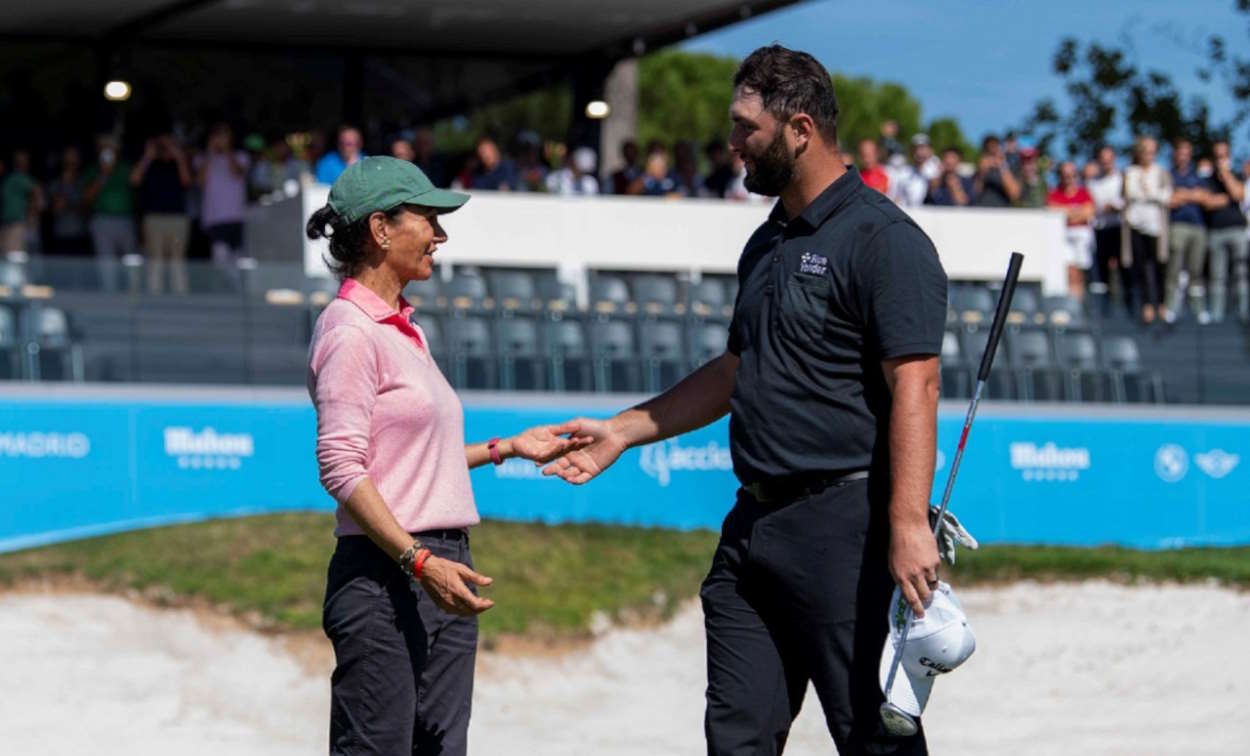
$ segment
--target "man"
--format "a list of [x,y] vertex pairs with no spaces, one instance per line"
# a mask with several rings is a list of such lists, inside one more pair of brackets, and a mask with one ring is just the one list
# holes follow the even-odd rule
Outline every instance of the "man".
[[101,286],[106,292],[117,289],[117,261],[135,252],[137,240],[133,216],[134,212],[132,191],[129,181],[131,169],[130,163],[121,158],[119,142],[109,134],[97,140],[98,165],[88,169],[83,178],[85,184],[84,197],[86,204],[91,207],[90,233],[96,257]]
[[1115,149],[1105,144],[1098,151],[1097,158],[1100,174],[1096,180],[1089,182],[1088,188],[1095,205],[1096,216],[1092,225],[1095,237],[1095,258],[1089,292],[1102,298],[1102,315],[1109,315],[1113,284],[1118,287],[1121,299],[1126,301],[1131,287],[1127,272],[1120,267],[1122,222],[1122,214],[1125,204],[1123,189],[1123,174],[1118,170]]
[[1228,266],[1231,260],[1237,297],[1238,317],[1243,324],[1250,323],[1250,240],[1247,236],[1247,220],[1239,207],[1246,199],[1245,176],[1234,173],[1228,140],[1218,140],[1213,145],[1214,171],[1207,185],[1207,193],[1204,204],[1211,256],[1211,317],[1217,322],[1223,319],[1226,307]]
[[721,138],[715,138],[708,141],[705,146],[705,155],[712,169],[704,180],[701,194],[708,197],[725,198],[731,183],[735,176],[734,166],[726,142]]
[[943,151],[941,161],[941,172],[932,184],[925,203],[937,206],[967,206],[971,203],[974,192],[973,180],[959,173],[962,160],[962,153],[958,147],[948,146]]
[[217,123],[209,133],[206,152],[196,166],[198,183],[202,191],[200,222],[205,236],[210,240],[211,258],[232,284],[238,285],[237,260],[244,247],[244,226],[247,199],[246,180],[250,166],[248,153],[234,148],[233,131],[227,123]]
[[337,137],[337,150],[329,152],[318,160],[315,167],[315,177],[318,182],[324,184],[332,184],[345,169],[365,156],[362,150],[363,144],[363,139],[360,132],[352,126],[345,125],[340,127]]
[[1046,206],[1049,192],[1046,182],[1039,165],[1038,153],[1035,148],[1028,147],[1020,150],[1020,177],[1021,193],[1017,204],[1024,208],[1040,208]]
[[17,150],[13,157],[13,171],[0,182],[0,252],[27,251],[27,240],[29,231],[37,228],[38,216],[43,204],[41,187],[30,175],[30,154],[24,150]]
[[612,193],[619,195],[637,195],[643,192],[643,170],[638,166],[639,156],[639,146],[634,140],[624,140],[621,145],[621,167],[610,175]]
[[1167,239],[1169,253],[1166,270],[1163,319],[1169,323],[1175,322],[1179,308],[1181,294],[1180,277],[1182,270],[1188,270],[1188,285],[1192,312],[1199,322],[1209,322],[1202,279],[1207,257],[1207,232],[1203,210],[1207,192],[1207,180],[1199,176],[1192,162],[1193,152],[1191,143],[1185,139],[1179,139],[1173,143],[1172,160],[1172,175],[1173,189],[1169,203],[1170,210]]
[[879,162],[877,144],[870,139],[862,139],[858,146],[859,170],[862,181],[868,186],[886,195],[889,191],[889,177],[885,169]]
[[592,427],[595,443],[552,464],[545,473],[583,484],[612,464],[624,450],[707,425],[728,412],[734,470],[742,484],[702,589],[709,672],[705,726],[709,754],[780,754],[809,682],[814,684],[839,753],[926,754],[923,732],[909,738],[891,738],[880,727],[878,669],[895,579],[919,615],[937,580],[938,553],[927,516],[934,464],[940,352],[946,308],[946,278],[931,242],[903,211],[843,165],[836,134],[837,105],[829,74],[812,56],[773,45],[753,52],[734,77],[730,149],[746,160],[748,189],[781,199],[747,244],[738,265],[740,290],[725,352],[660,396]]
[[186,195],[193,181],[191,168],[185,152],[172,134],[167,133],[148,139],[142,159],[131,169],[130,184],[138,193],[143,214],[142,223],[143,246],[147,257],[148,288],[153,294],[164,291],[164,265],[169,264],[170,289],[175,293],[186,294],[189,289],[186,255],[190,232]]
[[934,155],[927,133],[914,134],[911,140],[912,154],[911,162],[899,171],[897,178],[890,181],[890,194],[895,201],[905,207],[915,207],[924,203],[928,195],[931,184],[939,177],[941,170],[940,162]]
[[974,193],[973,204],[982,207],[1011,207],[1020,197],[1020,188],[1012,170],[1008,164],[1000,142],[995,136],[989,135],[983,140],[982,150],[974,183]]
[[471,178],[469,188],[477,190],[510,191],[517,189],[517,178],[515,164],[509,159],[503,157],[495,141],[489,137],[483,136],[478,141],[475,148],[478,166]]

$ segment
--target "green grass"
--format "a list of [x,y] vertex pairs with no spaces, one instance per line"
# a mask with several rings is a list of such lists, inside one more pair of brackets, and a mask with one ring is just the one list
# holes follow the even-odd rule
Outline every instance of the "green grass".
[[[0,585],[48,576],[77,576],[110,590],[137,589],[172,602],[205,601],[241,615],[253,615],[282,629],[313,629],[319,627],[326,566],[333,548],[332,517],[318,514],[287,514],[226,520],[132,532],[0,555]],[[549,526],[490,521],[473,530],[473,551],[479,570],[497,580],[487,593],[498,604],[482,616],[482,634],[488,641],[502,634],[547,638],[584,636],[595,611],[620,619],[663,617],[696,593],[716,543],[715,533],[592,525]],[[1250,588],[1250,548],[1219,548],[1148,552],[1108,547],[1090,549],[1000,546],[960,552],[958,566],[943,573],[958,586],[1025,579],[1072,580],[1100,577],[1121,580],[1188,581],[1214,579],[1228,585]]]

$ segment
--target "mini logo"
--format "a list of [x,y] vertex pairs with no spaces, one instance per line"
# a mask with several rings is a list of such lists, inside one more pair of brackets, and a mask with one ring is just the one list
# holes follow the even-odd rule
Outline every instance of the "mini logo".
[[1239,455],[1227,452],[1218,448],[1205,453],[1198,453],[1194,455],[1194,461],[1201,470],[1209,476],[1215,479],[1222,479],[1232,472],[1238,465],[1240,460]]
[[1089,449],[1084,447],[1063,448],[1050,441],[1040,447],[1030,442],[1017,442],[1010,445],[1009,449],[1012,468],[1020,471],[1022,478],[1026,481],[1053,482],[1070,482],[1078,480],[1081,471],[1090,470],[1091,458]]
[[1165,444],[1157,450],[1154,460],[1154,468],[1159,478],[1166,482],[1172,483],[1177,482],[1184,478],[1188,470],[1188,454],[1183,448],[1175,444]]
[[241,468],[243,459],[254,456],[254,440],[252,434],[219,434],[211,426],[197,432],[188,427],[166,427],[164,431],[164,447],[166,455],[177,459],[177,466],[182,469],[226,469],[237,470]]
[[714,441],[702,446],[682,446],[674,439],[642,447],[639,465],[645,474],[657,480],[660,486],[666,487],[670,484],[672,473],[678,471],[732,471],[732,459],[730,450]]
[[0,456],[27,458],[59,458],[80,459],[89,455],[91,446],[88,436],[79,432],[65,433],[45,432],[17,433],[0,433]]
[[807,274],[818,275],[826,275],[828,268],[828,261],[826,257],[812,253],[803,253],[800,259],[800,272]]

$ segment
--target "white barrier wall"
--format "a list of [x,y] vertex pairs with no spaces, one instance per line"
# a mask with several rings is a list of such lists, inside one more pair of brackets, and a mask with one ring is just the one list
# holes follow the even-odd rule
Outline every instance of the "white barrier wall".
[[[557,268],[562,278],[574,279],[585,269],[652,270],[733,273],[744,242],[770,212],[771,204],[731,202],[717,200],[622,197],[577,197],[474,191],[472,201],[444,221],[450,240],[437,254],[443,264]],[[932,237],[950,279],[998,281],[1004,275],[1010,251],[1021,251],[1025,256],[1021,279],[1041,282],[1046,294],[1066,293],[1063,214],[1050,210],[922,208],[910,210],[912,217]],[[326,253],[325,241],[304,241],[305,270],[310,277],[328,275],[321,257]],[[311,184],[303,190],[305,218],[326,202],[328,186]]]

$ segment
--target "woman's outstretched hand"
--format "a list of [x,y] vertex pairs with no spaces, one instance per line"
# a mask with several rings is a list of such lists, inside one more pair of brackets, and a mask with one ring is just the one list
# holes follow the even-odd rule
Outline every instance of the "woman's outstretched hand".
[[572,422],[579,426],[580,434],[591,439],[590,443],[581,445],[556,459],[542,471],[545,476],[557,476],[570,483],[579,485],[589,481],[612,465],[629,446],[628,442],[622,434],[615,429],[609,421],[580,418]]
[[596,440],[594,435],[585,432],[584,421],[576,420],[556,425],[533,427],[510,439],[512,455],[533,461],[537,464],[544,464],[563,455],[581,448]]

